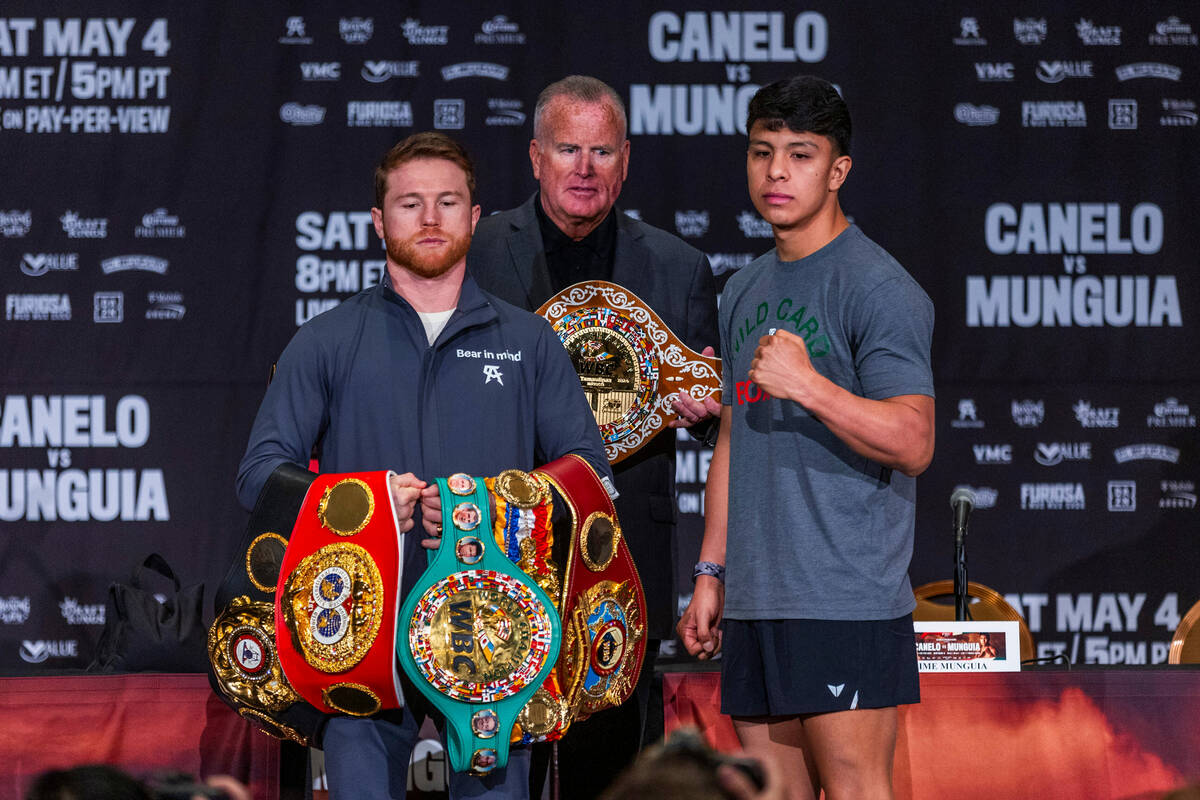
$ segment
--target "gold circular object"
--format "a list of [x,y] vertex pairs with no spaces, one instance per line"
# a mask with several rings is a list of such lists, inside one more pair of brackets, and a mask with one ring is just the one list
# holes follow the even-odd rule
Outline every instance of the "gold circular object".
[[495,480],[495,490],[506,502],[523,509],[532,509],[545,502],[548,498],[548,489],[537,478],[519,470],[509,469],[500,473]]
[[268,712],[280,712],[301,699],[290,685],[274,652],[274,606],[266,602],[252,601],[248,596],[242,595],[234,598],[229,605],[214,621],[207,634],[207,651],[217,686],[237,707],[248,706]]
[[321,524],[336,534],[350,537],[364,529],[372,517],[375,505],[372,491],[364,481],[354,478],[347,478],[339,481],[326,489],[319,504],[317,512]]
[[532,629],[525,611],[514,598],[499,591],[479,588],[467,590],[455,596],[454,601],[442,604],[431,619],[430,632],[435,664],[446,668],[461,681],[481,684],[508,679],[525,661],[531,645]]
[[252,709],[242,708],[237,711],[242,717],[253,722],[266,734],[278,739],[290,740],[305,746],[309,744],[308,739],[291,727],[275,720],[264,714]]
[[[381,627],[385,601],[383,582],[378,568],[366,549],[348,542],[338,542],[321,548],[303,559],[292,572],[284,584],[281,606],[284,622],[306,662],[318,670],[329,673],[344,672],[356,666],[367,654]],[[314,600],[323,593],[322,581],[349,582],[349,586],[341,587],[335,595],[341,601],[334,607],[323,607]]]
[[382,707],[380,698],[368,687],[361,684],[347,682],[334,684],[322,689],[322,698],[328,706],[344,713],[356,716],[367,716],[378,712]]
[[545,736],[560,727],[564,719],[565,707],[561,702],[543,688],[539,688],[527,703],[518,715],[517,721],[524,733],[534,737]]
[[278,533],[266,532],[255,538],[247,549],[245,564],[247,574],[252,584],[258,589],[266,593],[275,593],[283,558],[288,543],[286,539]]
[[637,401],[639,385],[647,376],[642,375],[641,362],[629,341],[620,333],[605,327],[589,327],[567,335],[563,341],[594,412],[598,424],[605,425],[621,421]]
[[594,512],[585,521],[580,533],[581,554],[585,563],[590,570],[598,572],[607,568],[617,553],[621,532],[619,524],[610,516],[602,512]]

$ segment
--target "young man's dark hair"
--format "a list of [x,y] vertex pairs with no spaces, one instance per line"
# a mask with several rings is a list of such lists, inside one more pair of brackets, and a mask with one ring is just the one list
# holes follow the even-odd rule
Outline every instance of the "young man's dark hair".
[[847,105],[833,85],[827,81],[813,76],[796,76],[777,81],[761,88],[753,97],[748,107],[746,129],[748,135],[756,123],[762,122],[768,130],[777,131],[784,127],[796,132],[809,132],[829,137],[837,147],[835,156],[848,155],[851,135],[851,120]]
[[395,168],[411,161],[423,159],[443,159],[458,165],[465,173],[469,193],[468,202],[473,205],[476,188],[475,173],[472,159],[464,147],[455,140],[444,134],[436,132],[421,132],[410,136],[395,145],[384,155],[375,171],[375,183],[376,207],[383,208],[385,195],[387,190],[387,177]]

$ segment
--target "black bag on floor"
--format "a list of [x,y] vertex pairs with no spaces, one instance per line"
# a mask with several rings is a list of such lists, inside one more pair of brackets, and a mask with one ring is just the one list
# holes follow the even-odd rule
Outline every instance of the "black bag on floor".
[[[109,587],[105,623],[97,648],[96,658],[88,668],[88,672],[205,672],[207,664],[206,643],[207,630],[203,621],[203,583],[183,588],[178,577],[160,554],[152,553],[134,569],[129,584],[113,582]],[[161,604],[155,596],[155,584],[166,598]],[[169,584],[172,590],[164,591]]]

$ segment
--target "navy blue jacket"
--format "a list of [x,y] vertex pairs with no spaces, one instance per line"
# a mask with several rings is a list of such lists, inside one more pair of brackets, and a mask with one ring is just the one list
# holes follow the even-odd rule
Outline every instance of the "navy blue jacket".
[[[386,272],[382,283],[357,294],[302,326],[283,352],[254,423],[237,479],[239,501],[250,510],[272,470],[285,460],[306,467],[315,443],[323,473],[386,470],[410,472],[427,481],[459,472],[491,477],[508,468],[528,470],[572,452],[585,457],[602,475],[612,477],[595,420],[564,348],[547,321],[483,292],[469,275],[464,280],[458,306],[432,347],[415,309],[392,289]],[[406,536],[406,563],[420,554],[418,531]],[[406,591],[420,570],[405,569]]]

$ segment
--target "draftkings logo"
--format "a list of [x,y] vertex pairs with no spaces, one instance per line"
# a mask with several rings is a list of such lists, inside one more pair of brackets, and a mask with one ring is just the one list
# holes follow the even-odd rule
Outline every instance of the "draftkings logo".
[[1082,18],[1075,25],[1079,39],[1086,46],[1121,46],[1122,27],[1118,26],[1096,26],[1091,20]]
[[1076,419],[1083,428],[1119,428],[1119,419],[1120,409],[1116,407],[1096,408],[1089,401],[1080,399],[1072,408]]
[[106,238],[108,221],[106,218],[81,218],[77,212],[68,210],[60,218],[63,230],[69,238]]
[[79,603],[75,598],[65,597],[59,604],[60,612],[64,620],[70,625],[105,625],[106,607],[104,603],[84,605]]
[[448,26],[434,26],[422,25],[419,20],[408,18],[402,25],[402,33],[410,45],[448,45]]

